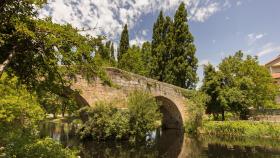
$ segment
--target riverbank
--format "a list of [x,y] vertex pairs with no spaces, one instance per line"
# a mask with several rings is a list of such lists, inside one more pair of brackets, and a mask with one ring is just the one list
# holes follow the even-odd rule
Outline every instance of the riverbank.
[[234,137],[239,137],[260,138],[268,138],[279,139],[280,137],[280,123],[263,122],[251,121],[207,121],[203,122],[202,126],[199,130],[199,133],[205,135],[225,136]]

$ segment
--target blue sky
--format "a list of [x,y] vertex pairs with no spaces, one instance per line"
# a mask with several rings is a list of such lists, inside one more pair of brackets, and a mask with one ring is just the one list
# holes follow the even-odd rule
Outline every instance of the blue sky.
[[[186,4],[189,17],[189,27],[195,39],[195,44],[197,49],[196,56],[198,57],[200,65],[205,64],[209,62],[216,65],[225,57],[234,53],[239,50],[245,51],[244,53],[258,56],[261,64],[263,64],[274,58],[280,54],[280,0],[187,0],[183,0]],[[120,33],[124,24],[128,23],[130,30],[130,37],[131,43],[140,44],[147,40],[151,40],[152,34],[152,28],[160,10],[163,10],[165,14],[173,17],[175,11],[182,0],[117,0],[119,1],[107,0],[51,0],[40,12],[40,17],[51,16],[54,22],[61,23],[69,23],[78,28],[95,28],[94,30],[85,32],[94,36],[102,34],[106,36],[117,44]],[[200,67],[198,73],[201,79],[203,73]]]

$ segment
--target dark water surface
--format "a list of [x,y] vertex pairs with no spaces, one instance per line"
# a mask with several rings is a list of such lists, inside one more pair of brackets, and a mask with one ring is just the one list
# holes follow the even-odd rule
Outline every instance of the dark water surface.
[[132,145],[125,141],[121,142],[108,142],[98,143],[93,141],[81,142],[74,134],[74,129],[67,123],[57,123],[50,122],[42,124],[41,130],[41,136],[48,136],[61,142],[65,146],[74,149],[79,149],[81,158],[155,158],[161,157],[168,158],[178,158],[176,157],[185,158],[237,158],[280,158],[280,140],[260,139],[245,139],[214,137],[207,137],[191,138],[184,135],[181,131],[175,130],[157,130],[150,135],[145,143]]

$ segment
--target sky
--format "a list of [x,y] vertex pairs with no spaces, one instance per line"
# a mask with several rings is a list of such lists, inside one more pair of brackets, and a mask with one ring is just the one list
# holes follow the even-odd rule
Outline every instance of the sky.
[[129,25],[130,43],[140,45],[145,41],[151,41],[153,25],[161,9],[165,15],[173,17],[177,8],[182,1],[186,4],[189,28],[194,37],[194,42],[197,49],[196,54],[199,61],[199,65],[198,74],[201,80],[203,77],[202,65],[209,63],[214,65],[218,65],[222,59],[240,50],[249,55],[258,56],[260,64],[264,64],[280,55],[280,0],[48,0],[48,2],[39,12],[39,18],[52,17],[53,22],[62,24],[69,23],[78,28],[87,30],[81,34],[89,34],[93,36],[104,35],[109,39],[113,41],[117,47],[122,29],[125,24]]

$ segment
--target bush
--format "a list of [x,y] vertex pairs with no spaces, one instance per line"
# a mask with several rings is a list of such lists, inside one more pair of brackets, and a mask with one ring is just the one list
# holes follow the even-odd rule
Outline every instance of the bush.
[[189,134],[196,134],[198,133],[198,129],[202,126],[203,115],[205,111],[205,105],[208,98],[208,96],[202,92],[192,91],[186,91],[183,95],[189,99],[186,102],[187,113],[188,117],[186,121],[185,119],[185,132]]
[[66,149],[63,148],[61,144],[55,141],[50,138],[44,138],[46,139],[37,140],[36,142],[25,146],[24,150],[23,155],[22,157],[29,158],[74,158],[76,157],[76,153],[66,148]]
[[112,107],[112,105],[104,102],[97,103],[94,107],[89,107],[83,108],[79,111],[80,117],[83,121],[82,125],[80,127],[77,131],[82,139],[88,138],[92,138],[99,141],[104,140],[114,140],[129,139],[134,141],[137,139],[141,140],[146,137],[147,134],[157,128],[157,121],[161,119],[161,115],[157,104],[155,99],[147,93],[136,91],[129,95],[128,100],[128,110],[122,110]]
[[128,98],[129,119],[130,131],[131,135],[135,136],[135,138],[140,138],[140,139],[144,138],[147,134],[148,133],[154,130],[158,127],[157,125],[157,121],[162,119],[161,118],[161,113],[160,113],[158,104],[156,102],[155,98],[149,94],[141,91],[136,91],[132,93],[131,93]]
[[97,103],[95,107],[91,108],[91,107],[84,108],[80,110],[80,117],[83,118],[84,123],[82,125],[78,130],[79,135],[82,139],[87,138],[92,138],[99,141],[99,140],[116,139],[123,139],[128,137],[129,126],[128,125],[128,112],[126,111],[122,111],[112,107],[111,105],[103,102],[99,102],[101,103]]

